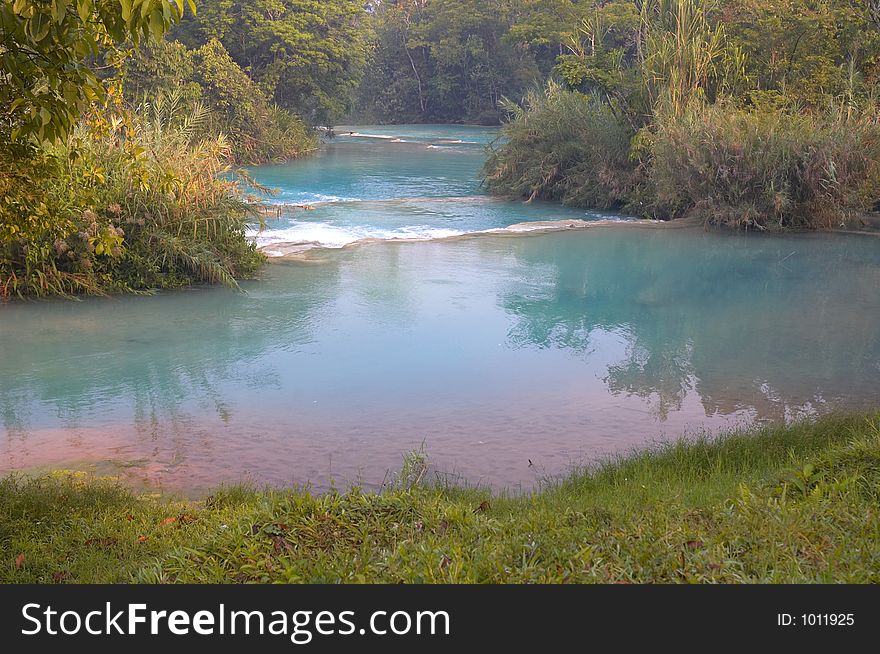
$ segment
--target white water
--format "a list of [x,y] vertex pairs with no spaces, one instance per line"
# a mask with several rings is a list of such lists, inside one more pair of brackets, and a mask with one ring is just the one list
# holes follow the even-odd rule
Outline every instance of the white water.
[[554,204],[501,201],[486,194],[480,185],[479,172],[486,155],[485,147],[497,136],[495,129],[461,126],[380,126],[336,129],[337,136],[326,144],[317,156],[280,165],[256,167],[250,171],[259,184],[278,190],[265,201],[278,207],[279,215],[269,220],[261,232],[254,226],[249,235],[270,256],[278,256],[284,249],[278,246],[296,246],[297,251],[310,248],[340,248],[361,241],[388,240],[433,240],[468,234],[485,233],[514,226],[517,231],[532,231],[531,221],[590,221],[624,218],[616,214],[568,208]]

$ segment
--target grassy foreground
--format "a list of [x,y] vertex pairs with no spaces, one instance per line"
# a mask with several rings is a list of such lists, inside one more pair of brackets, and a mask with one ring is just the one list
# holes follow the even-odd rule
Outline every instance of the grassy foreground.
[[111,482],[60,475],[36,479],[10,478],[0,481],[0,582],[816,582],[880,582],[880,413],[870,415],[825,417],[816,422],[732,433],[721,439],[684,442],[612,462],[528,496],[498,496],[484,490],[425,488],[404,470],[395,488],[379,495],[355,491],[314,496],[303,491],[227,488],[196,504],[136,496]]

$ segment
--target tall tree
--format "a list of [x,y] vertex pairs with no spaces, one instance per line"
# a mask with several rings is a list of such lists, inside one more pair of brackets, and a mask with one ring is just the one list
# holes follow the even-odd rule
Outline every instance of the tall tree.
[[347,111],[353,88],[360,77],[364,59],[363,24],[366,14],[363,2],[357,0],[202,0],[198,15],[183,22],[171,35],[191,48],[201,47],[213,38],[220,41],[233,59],[282,107],[296,112],[314,122],[330,122]]
[[[525,37],[513,37],[511,30],[520,16],[520,3],[503,0],[399,0],[373,4],[373,39],[370,65],[361,87],[360,100],[362,110],[383,120],[496,122],[502,114],[498,101],[505,95],[519,95],[543,76],[535,50]],[[540,47],[545,47],[538,29],[528,33]]]
[[726,26],[728,34],[740,44],[746,54],[753,91],[751,95],[755,101],[812,106],[821,106],[829,99],[860,93],[876,81],[880,70],[880,31],[872,20],[872,2],[857,2],[846,0],[723,0],[718,18]]

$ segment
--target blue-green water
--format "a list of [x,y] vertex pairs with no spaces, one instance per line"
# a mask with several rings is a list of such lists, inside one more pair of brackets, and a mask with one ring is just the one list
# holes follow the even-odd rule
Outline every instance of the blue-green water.
[[620,218],[614,214],[571,209],[548,203],[523,204],[499,201],[481,192],[478,174],[485,159],[485,148],[496,136],[495,130],[479,127],[445,126],[382,126],[378,127],[337,128],[335,137],[314,158],[278,166],[264,166],[251,169],[252,176],[261,184],[276,191],[269,201],[279,205],[309,205],[309,210],[287,207],[279,218],[268,220],[266,230],[255,236],[271,255],[281,252],[272,245],[285,244],[341,247],[363,239],[432,239],[507,227],[515,223],[544,220]]
[[[846,408],[877,407],[880,401],[880,239],[853,235],[744,236],[632,225],[609,225],[543,234],[491,234],[418,242],[386,242],[310,250],[304,258],[273,261],[262,280],[247,283],[244,296],[219,288],[202,288],[154,296],[0,305],[0,470],[93,464],[101,471],[120,472],[132,479],[193,492],[244,477],[261,482],[380,485],[387,471],[399,467],[402,453],[423,443],[437,469],[496,486],[531,486],[539,477],[565,472],[570,465],[695,430]],[[346,163],[346,146],[339,140],[332,155],[257,172],[261,179],[312,179],[312,192],[382,186],[358,177],[361,164]],[[407,158],[412,194],[442,197],[433,150]],[[350,145],[352,158],[374,163],[364,171],[380,179],[382,161],[393,168],[392,144],[378,139]],[[333,215],[370,230],[382,210],[353,202]],[[467,184],[480,156],[462,153],[462,173],[451,159],[443,161],[448,184]],[[495,202],[492,207],[501,222],[518,223],[522,206]],[[557,207],[528,207],[533,219],[556,215]],[[426,199],[425,225],[441,211]],[[424,188],[419,187],[420,161],[426,168]],[[335,158],[335,176],[326,171],[329,157]]]

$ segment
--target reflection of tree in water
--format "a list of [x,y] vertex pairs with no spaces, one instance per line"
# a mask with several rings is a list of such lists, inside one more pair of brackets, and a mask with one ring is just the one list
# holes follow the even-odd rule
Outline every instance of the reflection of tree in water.
[[680,351],[672,347],[648,349],[638,344],[634,344],[628,347],[627,354],[623,362],[609,366],[605,381],[613,394],[623,393],[648,399],[656,395],[658,417],[665,419],[671,411],[679,410],[692,387],[690,358],[691,352],[688,344],[684,344]]
[[508,339],[514,347],[562,348],[587,355],[596,329],[618,333],[626,342],[626,356],[608,367],[606,382],[610,392],[657,398],[660,415],[679,408],[691,388],[697,391],[708,415],[750,409],[763,417],[780,417],[790,409],[823,402],[867,402],[880,381],[880,253],[875,239],[824,236],[772,237],[726,236],[679,230],[608,229],[520,240],[514,246],[519,266],[502,300],[502,307],[516,318]]
[[530,262],[524,274],[515,278],[514,289],[505,295],[504,308],[515,315],[529,318],[515,322],[508,333],[508,341],[516,347],[535,346],[542,348],[559,348],[585,353],[590,349],[590,332],[595,325],[588,314],[578,308],[588,299],[586,281],[582,277],[583,269],[567,268],[568,277],[563,284],[559,278],[560,267],[540,262]]
[[257,362],[268,352],[293,348],[309,342],[318,323],[314,317],[334,294],[339,272],[333,261],[314,266],[271,266],[268,275],[279,279],[249,285],[247,296],[216,288],[172,292],[149,298],[91,299],[83,303],[61,302],[7,306],[1,318],[4,345],[0,353],[0,416],[8,434],[25,434],[31,426],[34,403],[43,402],[55,407],[58,416],[65,424],[75,424],[88,412],[121,401],[133,408],[136,424],[145,431],[165,421],[186,420],[186,405],[193,402],[228,422],[232,411],[219,387],[243,371],[254,377],[243,380],[254,389],[278,386],[278,373],[270,363]]

